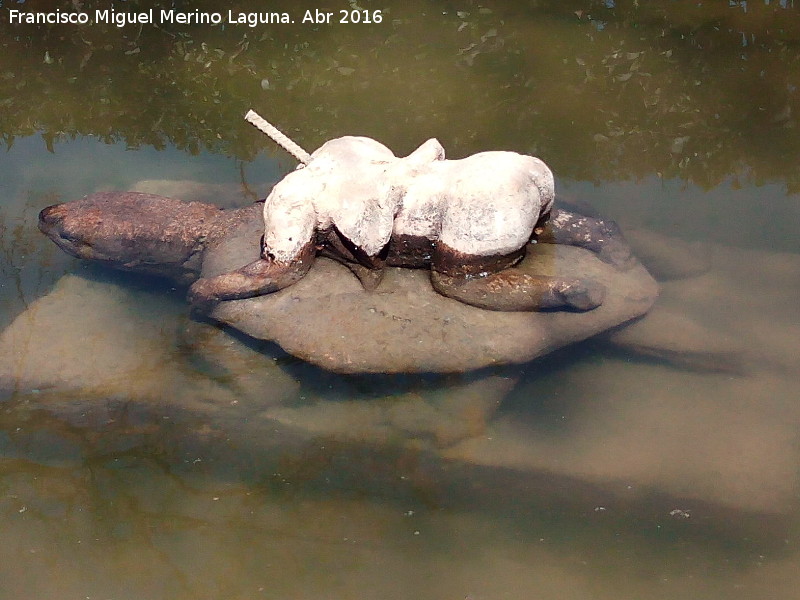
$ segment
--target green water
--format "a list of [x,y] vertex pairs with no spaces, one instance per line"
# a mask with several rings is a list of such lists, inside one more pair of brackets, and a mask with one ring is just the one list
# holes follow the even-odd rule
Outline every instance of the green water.
[[[235,11],[289,11],[295,25],[10,25],[7,10],[54,11],[55,3],[2,1],[0,9],[0,355],[5,356],[0,383],[0,599],[397,598],[794,599],[798,585],[799,386],[800,285],[798,88],[800,84],[800,14],[792,2],[420,2],[313,5],[240,3]],[[103,189],[142,189],[244,207],[295,164],[240,118],[253,107],[311,151],[329,138],[350,134],[373,136],[401,155],[436,136],[453,159],[495,147],[538,155],[554,169],[560,197],[618,220],[624,229],[666,241],[703,267],[690,277],[663,277],[660,305],[697,326],[717,352],[711,361],[649,357],[593,339],[530,364],[465,375],[339,377],[304,364],[271,345],[238,339],[189,319],[182,291],[158,281],[104,272],[65,256],[35,229],[42,207]],[[382,12],[382,23],[317,25],[299,23],[306,9]],[[194,2],[177,10],[228,13],[211,2]],[[151,3],[126,2],[131,10],[146,11]],[[94,1],[74,5],[94,15]]]

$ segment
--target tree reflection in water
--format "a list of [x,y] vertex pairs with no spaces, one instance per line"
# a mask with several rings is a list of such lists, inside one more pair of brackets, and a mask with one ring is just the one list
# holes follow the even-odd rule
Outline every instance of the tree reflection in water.
[[[252,134],[240,116],[254,106],[310,149],[335,136],[356,133],[374,136],[400,153],[412,150],[424,137],[437,136],[454,156],[463,156],[492,146],[543,155],[562,177],[583,180],[620,180],[658,173],[665,178],[678,177],[708,188],[730,177],[753,182],[784,181],[791,192],[798,188],[796,161],[800,148],[796,128],[800,24],[797,7],[787,2],[677,3],[673,2],[543,1],[528,9],[508,0],[488,9],[453,10],[444,3],[411,1],[387,10],[383,23],[369,26],[280,25],[253,29],[241,26],[38,26],[1,24],[3,53],[0,59],[0,134],[8,146],[18,137],[40,132],[48,148],[62,136],[93,135],[105,141],[123,141],[131,147],[173,145],[193,153],[206,149],[248,159],[264,148],[274,151],[269,142]],[[295,4],[286,0],[270,4],[270,10],[296,12]],[[192,3],[192,9],[214,11],[219,6],[206,0]],[[144,0],[126,3],[129,10],[144,10],[152,4]],[[88,0],[80,4],[89,13],[102,3]],[[50,3],[27,1],[26,11]]]

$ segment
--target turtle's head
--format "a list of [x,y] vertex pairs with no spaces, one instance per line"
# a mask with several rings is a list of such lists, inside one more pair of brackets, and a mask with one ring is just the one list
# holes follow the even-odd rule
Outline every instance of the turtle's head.
[[101,262],[114,268],[161,275],[182,282],[194,280],[199,273],[202,252],[212,225],[222,212],[217,207],[198,203],[186,203],[170,198],[134,192],[103,192],[90,195],[78,201],[50,206],[39,213],[39,229],[63,250],[72,256]]
[[98,248],[93,247],[93,241],[97,240],[97,219],[90,219],[94,222],[92,227],[87,220],[88,215],[77,209],[79,203],[71,204],[57,204],[44,208],[39,215],[39,229],[63,250],[69,254],[79,258],[90,259],[104,259],[102,245]]
[[147,221],[152,221],[153,216],[148,214],[148,207],[152,212],[155,206],[145,206],[140,202],[130,202],[138,196],[127,193],[100,193],[91,195],[77,201],[53,205],[45,208],[39,213],[39,229],[64,251],[78,258],[113,263],[125,263],[133,259],[139,252],[139,247],[146,247],[148,239],[158,235],[160,229],[157,225],[148,227]]

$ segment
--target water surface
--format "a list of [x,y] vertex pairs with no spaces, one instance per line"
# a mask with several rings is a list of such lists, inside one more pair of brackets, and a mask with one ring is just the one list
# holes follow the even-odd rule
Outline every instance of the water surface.
[[[800,270],[797,109],[800,18],[792,2],[605,2],[472,3],[407,2],[391,7],[360,1],[358,8],[385,11],[381,24],[195,27],[11,26],[3,15],[0,66],[0,271],[0,348],[8,346],[0,389],[0,598],[648,598],[793,598],[798,584],[798,362]],[[63,255],[36,230],[36,215],[42,207],[104,189],[143,189],[242,207],[295,165],[240,118],[249,107],[260,111],[310,151],[336,135],[370,135],[402,155],[435,135],[453,158],[494,147],[539,155],[554,169],[561,198],[615,219],[646,249],[660,243],[696,265],[690,276],[662,274],[661,307],[680,320],[676,331],[701,331],[684,353],[654,358],[593,339],[527,365],[463,375],[341,377],[305,365],[274,346],[237,338],[189,319],[181,290],[155,280],[104,272]],[[295,11],[293,3],[276,2],[269,9]],[[24,10],[46,9],[29,0]]]

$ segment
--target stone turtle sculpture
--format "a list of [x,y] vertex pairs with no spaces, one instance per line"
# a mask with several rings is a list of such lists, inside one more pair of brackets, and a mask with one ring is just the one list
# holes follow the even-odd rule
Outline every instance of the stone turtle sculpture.
[[397,158],[387,147],[370,138],[348,136],[329,141],[308,157],[306,164],[277,183],[264,203],[264,233],[260,258],[236,270],[194,282],[188,295],[192,304],[208,307],[219,301],[245,298],[271,293],[293,284],[306,274],[317,254],[332,257],[350,267],[368,290],[379,284],[385,266],[430,267],[432,287],[442,294],[479,307],[496,310],[593,309],[601,304],[606,290],[598,282],[574,277],[534,275],[513,269],[537,240],[580,246],[596,252],[601,259],[623,269],[631,254],[616,225],[554,208],[554,184],[552,172],[540,159],[511,152],[484,152],[459,160],[444,160],[444,150],[437,140],[431,138],[406,158]]
[[[461,372],[494,365],[525,362],[612,328],[647,313],[658,295],[658,285],[635,258],[622,270],[600,259],[599,254],[573,245],[540,243],[513,269],[532,276],[567,276],[599,282],[608,291],[601,305],[589,311],[488,311],[446,297],[432,289],[429,271],[387,266],[380,286],[368,292],[344,265],[321,255],[300,281],[279,291],[246,299],[218,302],[205,316],[256,339],[275,342],[291,355],[334,372],[354,373]],[[261,250],[259,239],[264,227],[262,202],[233,210],[136,192],[105,192],[42,210],[39,227],[68,253],[114,268],[160,275],[184,286],[201,277],[212,278],[235,269],[237,264],[258,259]],[[65,302],[81,304],[81,310],[93,310],[87,296],[81,292]]]

